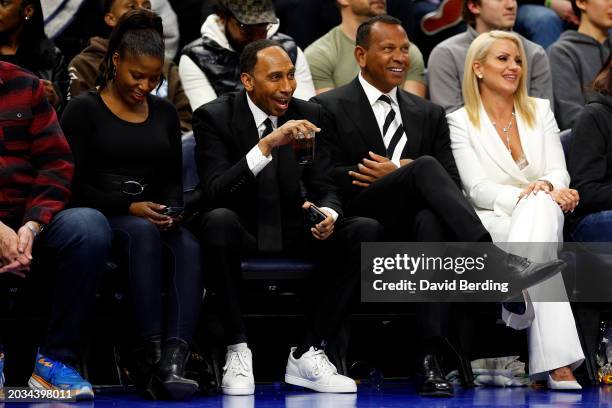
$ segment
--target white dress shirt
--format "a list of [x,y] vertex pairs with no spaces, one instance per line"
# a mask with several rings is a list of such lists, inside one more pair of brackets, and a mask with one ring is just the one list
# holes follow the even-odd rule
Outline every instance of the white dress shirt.
[[[262,152],[257,144],[246,154],[247,165],[255,177],[272,161],[272,155],[265,156]],[[271,120],[274,131],[278,125],[278,117],[268,115],[253,102],[247,92],[246,96],[248,105],[253,115],[259,138],[261,139],[265,130],[265,122],[268,118]],[[331,214],[335,222],[338,217],[338,213],[333,209],[326,207],[321,207],[321,209]]]
[[[395,112],[395,118],[387,133],[388,138],[391,138],[397,128],[401,125],[403,126],[397,96],[397,87],[395,87],[387,94],[385,94],[369,83],[360,72],[358,79],[362,87],[371,106],[383,139],[384,145],[388,147],[389,141],[386,141],[382,132],[386,117],[389,111],[389,106],[386,102],[379,100],[381,95],[386,95],[391,99],[391,107]],[[394,157],[390,158],[393,163],[400,168],[400,157],[408,138],[403,137],[396,146]]]

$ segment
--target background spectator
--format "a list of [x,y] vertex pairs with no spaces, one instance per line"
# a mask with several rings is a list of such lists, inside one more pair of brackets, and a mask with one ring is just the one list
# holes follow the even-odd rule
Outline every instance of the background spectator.
[[577,15],[573,10],[570,0],[545,0],[544,3],[540,0],[518,0],[518,12],[515,27],[514,27],[517,32],[546,49],[554,42],[558,39],[562,32],[569,26],[577,26],[579,22]]
[[[308,47],[305,52],[310,68],[317,94],[347,84],[353,80],[359,72],[359,67],[354,56],[356,31],[360,24],[373,16],[386,14],[386,2],[382,0],[374,2],[359,0],[338,0],[337,4],[340,9],[342,19],[341,23]],[[424,82],[424,63],[422,54],[415,44],[410,44],[409,51],[409,65],[405,77],[403,89],[414,94],[424,97],[426,88]]]
[[580,23],[578,31],[569,30],[563,33],[560,39],[549,48],[548,52],[551,65],[551,71],[554,89],[555,115],[560,128],[565,129],[571,128],[587,100],[590,84],[598,73],[610,53],[611,39],[609,32],[612,27],[612,3],[606,0],[572,0],[572,4],[580,18]]
[[45,94],[49,102],[58,110],[62,107],[67,92],[68,78],[66,63],[61,52],[46,35],[44,31],[43,17],[40,0],[14,0],[0,2],[0,60],[12,63],[30,71],[43,80]]
[[[89,38],[96,36],[108,36],[110,31],[100,18],[105,12],[106,0],[45,0],[42,5],[43,13],[45,20],[45,30],[49,38],[53,39],[69,61],[77,54],[83,50],[87,44]],[[179,26],[177,17],[167,0],[147,0],[147,3],[152,3],[152,9],[162,17],[164,24],[164,38],[167,56],[174,58],[177,53],[179,45]],[[130,0],[129,4],[138,5],[143,0]]]
[[298,85],[293,97],[308,99],[314,95],[314,88],[308,64],[302,51],[289,36],[277,32],[279,24],[271,0],[219,0],[216,6],[216,13],[208,16],[201,29],[202,37],[186,46],[180,59],[179,70],[183,86],[191,104],[193,110],[223,94],[242,89],[242,85],[240,81],[239,56],[246,45],[259,39],[267,38],[280,42],[291,58],[296,68],[295,77]]
[[[515,23],[517,7],[516,0],[466,0],[464,4],[463,15],[468,27],[464,33],[456,35],[444,41],[434,48],[430,56],[428,64],[428,73],[429,95],[432,102],[443,106],[448,113],[458,109],[463,105],[461,87],[467,50],[471,43],[479,34],[496,29],[511,30]],[[553,101],[553,94],[549,63],[546,53],[542,47],[524,38],[520,37],[526,52],[528,69],[525,77],[529,95]]]
[[612,242],[612,57],[609,57],[597,76],[592,87],[593,93],[586,105],[577,116],[572,132],[572,139],[569,151],[568,166],[572,182],[572,186],[578,190],[581,198],[580,203],[570,220],[571,224],[569,229],[573,239],[578,241],[595,242]]

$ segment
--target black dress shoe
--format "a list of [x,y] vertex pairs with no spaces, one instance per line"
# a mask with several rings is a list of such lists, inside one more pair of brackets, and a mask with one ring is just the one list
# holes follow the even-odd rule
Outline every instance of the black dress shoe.
[[190,355],[190,349],[188,343],[181,339],[175,338],[165,342],[163,349],[162,355],[157,372],[157,378],[163,389],[171,399],[180,400],[186,399],[192,396],[198,390],[198,383],[185,377],[185,368]]
[[530,261],[526,258],[511,254],[507,254],[506,258],[505,267],[503,278],[513,283],[513,291],[508,291],[508,296],[504,301],[512,301],[512,299],[520,294],[522,290],[526,289],[548,279],[563,270],[566,265],[565,261],[557,259],[547,262],[538,263]]
[[420,396],[435,397],[452,397],[454,396],[452,384],[445,380],[436,355],[432,354],[428,354],[423,358],[424,381],[419,391]]

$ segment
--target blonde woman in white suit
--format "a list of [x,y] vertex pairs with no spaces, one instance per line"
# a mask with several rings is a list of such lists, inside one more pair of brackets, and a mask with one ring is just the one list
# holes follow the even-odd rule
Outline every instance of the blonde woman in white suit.
[[[527,245],[514,244],[518,255],[527,256],[533,261],[551,260],[556,256],[557,242],[561,242],[565,212],[572,211],[578,203],[578,192],[569,188],[569,178],[559,137],[559,131],[548,101],[529,97],[526,89],[527,59],[520,39],[512,32],[492,31],[480,35],[471,45],[467,53],[463,82],[464,107],[447,116],[451,134],[451,145],[465,192],[495,242],[521,243],[530,242],[552,243],[530,246],[537,249],[530,253]],[[564,288],[562,277],[558,275],[525,291],[527,310],[522,316],[503,309],[502,315],[508,325],[516,329],[529,328],[529,374],[536,380],[546,378],[548,387],[554,389],[581,389],[572,372],[584,359],[571,309]],[[532,302],[530,298],[541,299],[544,291],[555,294],[554,300],[566,300],[558,302]]]

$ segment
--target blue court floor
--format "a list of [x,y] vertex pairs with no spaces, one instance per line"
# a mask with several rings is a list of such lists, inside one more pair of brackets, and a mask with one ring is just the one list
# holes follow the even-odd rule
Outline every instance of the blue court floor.
[[[29,404],[33,408],[106,407],[159,407],[170,406],[181,407],[248,408],[252,407],[323,408],[383,407],[492,407],[496,406],[529,407],[612,407],[612,387],[589,387],[580,392],[558,392],[528,388],[481,388],[470,390],[457,389],[455,397],[450,399],[440,399],[422,398],[416,395],[414,387],[410,383],[402,382],[386,383],[379,389],[361,385],[357,394],[321,394],[308,392],[278,384],[258,384],[255,396],[215,396],[194,398],[188,402],[172,402],[163,401],[153,402],[145,401],[133,394],[121,391],[103,390],[98,392],[95,402],[68,404],[63,403]],[[25,408],[29,405],[25,403],[13,403],[5,406]]]

